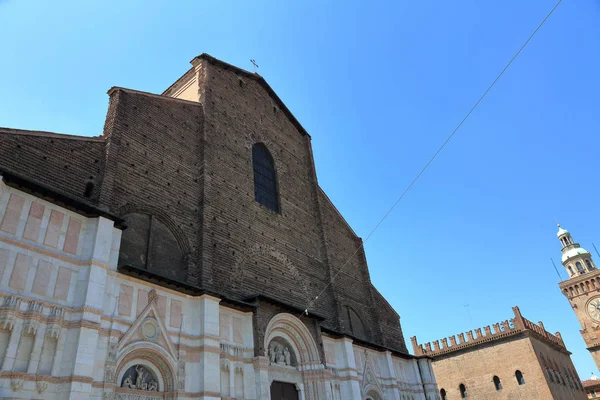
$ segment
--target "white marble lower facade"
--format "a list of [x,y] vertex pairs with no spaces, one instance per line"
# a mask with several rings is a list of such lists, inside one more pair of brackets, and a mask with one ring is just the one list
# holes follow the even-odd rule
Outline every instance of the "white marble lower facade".
[[121,274],[116,269],[121,231],[106,217],[89,218],[0,183],[0,399],[269,399],[273,382],[292,384],[300,400],[322,399],[327,400],[357,399],[438,400],[437,388],[429,359],[406,357],[358,345],[348,338],[323,335],[317,343],[303,322],[295,316],[284,312],[275,315],[268,324],[264,337],[265,354],[256,354],[252,311],[240,311],[216,297],[208,295],[191,296]]

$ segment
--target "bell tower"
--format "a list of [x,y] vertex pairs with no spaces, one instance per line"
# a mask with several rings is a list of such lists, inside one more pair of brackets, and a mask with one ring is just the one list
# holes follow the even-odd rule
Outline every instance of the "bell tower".
[[558,231],[557,236],[562,246],[561,253],[562,251],[562,257],[561,261],[568,273],[570,278],[578,276],[595,271],[596,268],[593,262],[591,254],[574,241],[569,231],[563,228],[558,224]]
[[562,256],[561,261],[569,276],[568,279],[559,283],[562,292],[568,299],[582,327],[581,334],[598,368],[600,369],[600,271],[596,267],[590,253],[575,242],[570,232],[559,225],[557,235],[562,247]]

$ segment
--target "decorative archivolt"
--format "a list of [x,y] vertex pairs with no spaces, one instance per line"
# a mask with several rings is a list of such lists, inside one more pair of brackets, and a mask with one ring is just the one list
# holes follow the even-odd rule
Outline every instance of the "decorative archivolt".
[[[303,364],[310,363],[317,364],[321,364],[319,353],[315,342],[309,330],[299,318],[287,313],[280,313],[273,317],[267,326],[264,339],[264,347],[268,353],[264,356],[268,356],[272,362],[274,357],[274,363],[278,363],[286,365]],[[288,343],[290,348],[288,350],[289,354],[286,356],[285,348]],[[276,346],[270,346],[273,342]]]
[[116,382],[122,387],[139,390],[154,391],[165,391],[169,392],[175,390],[175,371],[174,366],[166,359],[166,354],[156,347],[140,347],[129,352],[117,362],[119,366],[116,372]]
[[243,267],[248,263],[253,261],[259,256],[269,258],[285,266],[288,271],[301,287],[308,304],[310,300],[307,287],[298,270],[294,265],[284,254],[270,246],[262,244],[264,245],[255,245],[246,251],[238,255],[236,259],[234,269],[235,285],[239,290],[243,285]]

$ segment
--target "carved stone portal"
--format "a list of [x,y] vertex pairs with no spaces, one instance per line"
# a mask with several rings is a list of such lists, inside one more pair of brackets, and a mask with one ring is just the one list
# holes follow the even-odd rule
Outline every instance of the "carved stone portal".
[[146,391],[153,391],[155,392],[159,390],[158,385],[158,381],[151,370],[142,365],[134,365],[128,369],[124,375],[121,383],[121,387],[130,389]]

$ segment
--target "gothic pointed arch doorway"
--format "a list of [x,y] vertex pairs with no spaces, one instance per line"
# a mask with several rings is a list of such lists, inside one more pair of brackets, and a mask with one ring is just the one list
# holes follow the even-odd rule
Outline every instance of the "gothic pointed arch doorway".
[[273,381],[271,385],[270,392],[270,400],[299,400],[299,395],[297,387],[295,384],[287,383],[285,382]]

